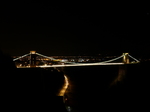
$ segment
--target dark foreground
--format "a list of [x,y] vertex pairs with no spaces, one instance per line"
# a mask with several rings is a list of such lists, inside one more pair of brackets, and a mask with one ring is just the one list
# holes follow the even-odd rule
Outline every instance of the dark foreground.
[[66,112],[65,106],[63,102],[63,97],[57,95],[59,92],[61,88],[64,83],[64,78],[63,73],[59,72],[56,70],[52,68],[51,69],[31,68],[18,68],[14,69],[3,69],[3,74],[1,74],[1,99],[2,105],[1,105],[5,110],[6,111],[14,111],[12,110],[20,112],[25,111],[39,111],[39,110],[43,112],[45,111],[58,112]]

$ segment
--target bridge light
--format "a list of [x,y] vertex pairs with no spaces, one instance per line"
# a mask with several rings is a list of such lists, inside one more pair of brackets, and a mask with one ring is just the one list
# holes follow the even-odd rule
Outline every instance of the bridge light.
[[30,54],[36,54],[36,51],[30,51]]

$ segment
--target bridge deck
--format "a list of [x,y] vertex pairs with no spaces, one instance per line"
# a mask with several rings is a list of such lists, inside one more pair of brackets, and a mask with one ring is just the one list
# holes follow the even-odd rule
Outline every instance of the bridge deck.
[[[85,64],[82,63],[80,64],[70,64],[56,65],[49,65],[35,66],[38,67],[44,68],[49,67],[65,67],[78,66],[91,66],[104,65],[124,65],[124,63],[83,63]],[[19,68],[28,68],[26,67],[16,67]]]

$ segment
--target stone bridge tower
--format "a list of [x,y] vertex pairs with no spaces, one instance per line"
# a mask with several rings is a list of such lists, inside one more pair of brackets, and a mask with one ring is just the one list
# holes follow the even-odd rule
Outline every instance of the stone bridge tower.
[[129,62],[129,53],[123,53],[124,57],[123,58],[123,63],[128,64]]
[[36,51],[30,51],[30,67],[36,67]]

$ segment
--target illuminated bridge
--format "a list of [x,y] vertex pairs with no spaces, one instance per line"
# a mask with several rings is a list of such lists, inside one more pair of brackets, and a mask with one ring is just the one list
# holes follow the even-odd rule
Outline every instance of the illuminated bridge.
[[[120,56],[113,59],[112,59],[105,61],[100,62],[88,63],[80,63],[65,61],[60,60],[58,61],[62,64],[52,65],[36,65],[36,56],[40,56],[48,59],[53,61],[58,60],[52,57],[46,56],[36,52],[37,51],[30,51],[30,53],[24,55],[14,59],[12,60],[14,61],[18,60],[27,56],[30,56],[30,66],[27,67],[42,67],[40,68],[45,67],[43,68],[48,67],[60,67],[75,66],[90,66],[105,65],[116,65],[131,64],[135,64],[140,62],[140,61],[130,55],[128,54],[130,53],[124,53]],[[122,61],[121,62],[117,62],[115,61],[120,59],[122,59]],[[133,60],[135,61],[130,62],[129,59],[130,58]]]

